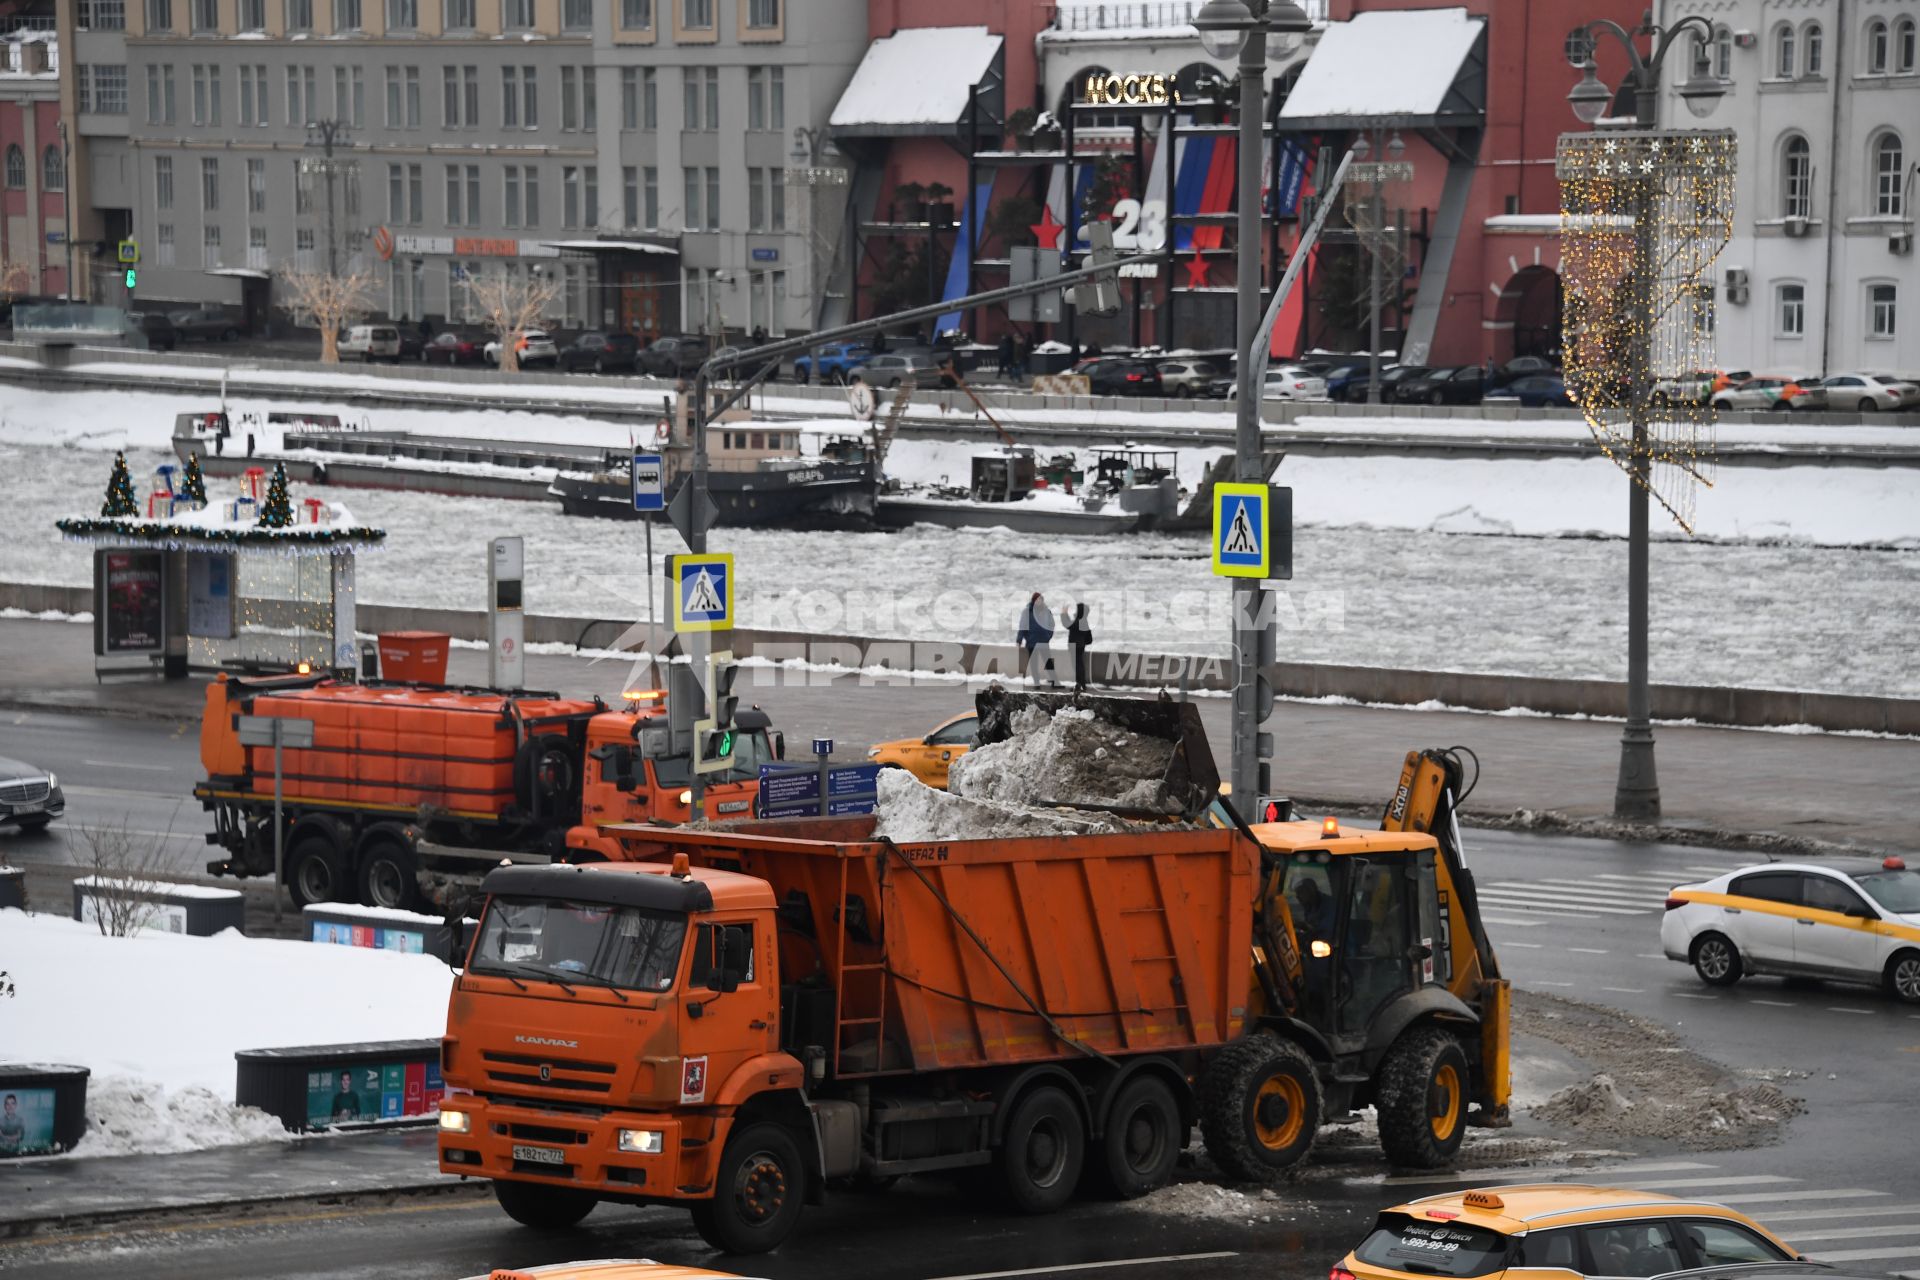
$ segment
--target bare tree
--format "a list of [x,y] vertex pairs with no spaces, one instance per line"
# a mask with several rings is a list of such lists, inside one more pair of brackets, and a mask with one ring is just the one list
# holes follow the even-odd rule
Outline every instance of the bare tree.
[[314,324],[321,330],[321,363],[339,363],[338,340],[340,331],[353,319],[369,310],[374,296],[374,282],[370,273],[361,270],[338,276],[322,270],[290,268],[282,270],[280,278],[286,293],[286,305],[297,321]]
[[518,343],[523,333],[546,315],[559,292],[559,282],[546,274],[523,273],[484,275],[469,281],[470,297],[488,329],[500,337],[499,367],[506,371],[519,371]]
[[30,263],[16,259],[0,258],[0,301],[11,303],[15,298],[32,293],[36,271]]
[[144,837],[130,830],[124,822],[82,825],[78,828],[86,851],[86,863],[94,873],[83,883],[93,907],[95,922],[104,936],[127,937],[151,924],[159,910],[158,895],[166,885],[160,874],[166,859],[166,840]]

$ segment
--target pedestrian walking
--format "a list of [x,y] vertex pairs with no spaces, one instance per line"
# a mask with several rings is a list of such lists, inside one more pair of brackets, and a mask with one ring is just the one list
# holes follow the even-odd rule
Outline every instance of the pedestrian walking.
[[1003,335],[998,344],[997,351],[997,370],[999,375],[1004,378],[1012,376],[1016,368],[1016,343],[1012,333]]
[[1090,681],[1090,659],[1088,651],[1093,639],[1088,616],[1088,604],[1083,601],[1076,605],[1067,625],[1067,640],[1072,655],[1075,693],[1084,692]]
[[1035,591],[1021,614],[1016,638],[1021,654],[1022,668],[1035,685],[1042,682],[1053,683],[1050,646],[1055,627],[1053,615],[1046,605],[1042,592]]

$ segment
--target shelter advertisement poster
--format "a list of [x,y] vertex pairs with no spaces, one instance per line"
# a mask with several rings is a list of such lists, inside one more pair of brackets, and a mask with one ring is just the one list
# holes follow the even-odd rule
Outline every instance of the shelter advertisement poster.
[[307,1073],[307,1124],[314,1128],[434,1115],[445,1092],[438,1062],[360,1064]]
[[97,592],[100,596],[98,653],[159,653],[164,647],[164,557],[160,551],[136,550],[100,551],[96,571]]
[[0,1097],[0,1157],[46,1153],[55,1150],[55,1091],[50,1088],[19,1088],[6,1090]]
[[231,640],[234,632],[234,599],[235,557],[231,554],[197,553],[187,557],[188,583],[188,635]]

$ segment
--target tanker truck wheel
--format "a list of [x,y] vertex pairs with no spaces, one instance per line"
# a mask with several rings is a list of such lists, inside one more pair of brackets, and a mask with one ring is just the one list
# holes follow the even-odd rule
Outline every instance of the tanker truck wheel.
[[529,1227],[545,1230],[560,1230],[575,1226],[598,1204],[594,1196],[568,1188],[495,1180],[493,1190],[502,1209],[516,1222]]
[[790,1133],[778,1124],[762,1122],[749,1125],[729,1138],[715,1181],[713,1199],[693,1203],[692,1220],[701,1237],[716,1249],[730,1253],[762,1253],[779,1246],[791,1232],[801,1212],[806,1194],[806,1171],[799,1148]]
[[1095,1170],[1100,1188],[1118,1199],[1130,1199],[1145,1195],[1170,1181],[1186,1136],[1179,1104],[1166,1082],[1150,1076],[1138,1076],[1127,1084],[1114,1101],[1105,1126],[1098,1165]]
[[1080,1111],[1066,1093],[1050,1085],[1033,1089],[1019,1102],[1006,1126],[997,1158],[1002,1184],[1013,1206],[1021,1212],[1036,1214],[1052,1213],[1065,1206],[1073,1195],[1083,1169],[1086,1153],[1086,1132]]
[[1466,1129],[1469,1071],[1466,1055],[1455,1036],[1436,1026],[1426,1026],[1405,1033],[1389,1052],[1379,1072],[1375,1102],[1382,1148],[1393,1165],[1417,1168],[1438,1168],[1448,1165],[1461,1146]]
[[1271,1032],[1256,1032],[1222,1048],[1208,1067],[1202,1086],[1200,1125],[1212,1161],[1230,1178],[1251,1182],[1271,1182],[1302,1164],[1316,1138],[1322,1109],[1322,1091],[1313,1062],[1300,1046]]
[[417,867],[414,856],[405,845],[391,839],[378,839],[362,848],[359,874],[360,901],[366,905],[395,910],[416,911],[420,904],[420,893],[416,878]]
[[298,907],[344,899],[347,887],[346,875],[340,853],[331,840],[320,834],[309,834],[295,842],[285,854],[285,872],[292,901]]

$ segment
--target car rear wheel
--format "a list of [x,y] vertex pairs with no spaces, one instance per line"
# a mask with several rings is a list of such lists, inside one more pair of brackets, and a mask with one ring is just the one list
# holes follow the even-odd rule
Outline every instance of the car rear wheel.
[[1878,406],[1873,400],[1864,398],[1860,400],[1857,407],[1860,412],[1873,412],[1877,410]]
[[1889,963],[1885,976],[1887,989],[1894,997],[1908,1004],[1920,1004],[1920,951],[1908,950],[1896,954]]
[[1429,394],[1428,400],[1430,405],[1435,406],[1440,406],[1444,404],[1444,394],[1438,391],[1434,391]]
[[1738,949],[1732,941],[1720,933],[1706,933],[1695,941],[1692,950],[1692,962],[1700,979],[1710,986],[1731,986],[1742,976],[1744,966]]

